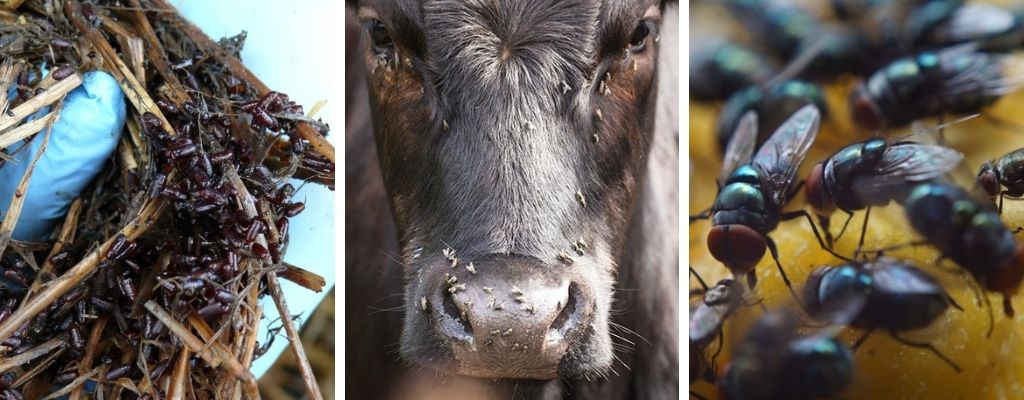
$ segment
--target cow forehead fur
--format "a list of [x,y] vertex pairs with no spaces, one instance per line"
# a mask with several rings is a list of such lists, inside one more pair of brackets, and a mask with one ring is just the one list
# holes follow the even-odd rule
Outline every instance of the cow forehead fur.
[[[435,132],[437,140],[421,142],[421,154],[437,154],[430,166],[403,182],[411,196],[392,193],[395,209],[409,218],[399,225],[430,228],[403,231],[404,250],[426,246],[429,250],[440,246],[438,239],[461,249],[469,248],[476,253],[514,253],[544,256],[548,261],[586,230],[605,237],[609,227],[622,226],[624,210],[612,210],[623,193],[609,193],[629,178],[626,149],[618,160],[603,160],[583,151],[593,132],[587,98],[597,80],[597,65],[611,48],[618,52],[648,5],[638,1],[546,0],[431,0],[369,2],[397,33],[393,39],[423,60],[422,68],[436,91],[431,113],[444,121],[447,132]],[[576,191],[589,198],[590,209],[581,206]],[[625,173],[610,183],[607,176]],[[620,40],[609,45],[609,36]]]

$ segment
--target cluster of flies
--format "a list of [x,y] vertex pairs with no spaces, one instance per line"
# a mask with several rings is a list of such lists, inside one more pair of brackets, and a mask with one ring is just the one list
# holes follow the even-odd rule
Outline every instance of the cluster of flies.
[[[936,279],[910,261],[884,256],[882,252],[909,245],[930,245],[962,269],[972,287],[1002,296],[1005,316],[1015,314],[1010,301],[1024,279],[1024,249],[1001,219],[1003,198],[1024,196],[1024,148],[982,165],[972,190],[963,189],[946,178],[963,161],[963,154],[944,145],[942,126],[898,139],[883,138],[886,129],[901,128],[921,119],[975,114],[1024,84],[1024,78],[1007,72],[1014,63],[1009,52],[1024,46],[1024,9],[1014,12],[990,5],[953,0],[831,0],[834,19],[817,19],[807,10],[784,0],[727,0],[720,3],[762,43],[747,45],[721,38],[705,38],[691,47],[691,97],[698,101],[723,100],[715,133],[724,155],[715,203],[689,221],[712,220],[706,243],[712,256],[726,266],[736,279],[724,279],[710,286],[691,268],[701,288],[691,293],[690,328],[690,381],[706,380],[715,384],[723,396],[730,399],[807,399],[835,396],[846,387],[855,371],[851,352],[878,329],[907,346],[926,349],[959,373],[959,366],[930,344],[903,339],[901,333],[929,326],[952,307],[961,309]],[[798,172],[828,110],[820,84],[847,75],[861,78],[849,99],[850,115],[857,126],[877,137],[848,145],[816,164],[808,176],[798,180]],[[791,308],[766,310],[736,347],[729,364],[719,370],[716,360],[721,347],[723,323],[738,309],[759,304],[749,297],[757,283],[754,268],[768,251],[802,314]],[[772,233],[783,220],[806,220],[820,246],[842,262],[814,270],[799,295],[784,271]],[[892,203],[902,204],[907,219],[923,240],[887,249],[864,251],[863,246],[870,209]],[[847,257],[832,248],[857,210],[866,213],[857,250]],[[850,347],[836,339],[841,326],[859,328],[864,334]],[[803,209],[784,213],[783,209],[802,189],[815,217]],[[829,220],[837,210],[847,214],[847,221],[834,239]],[[988,335],[992,334],[993,316],[988,297],[975,290],[989,311]],[[931,134],[939,144],[927,144],[911,139]],[[773,69],[772,55],[788,62],[783,68]],[[986,114],[982,118],[1001,126],[1008,124]],[[709,349],[717,337],[717,351]]]
[[[197,93],[197,99],[177,104],[163,98],[156,101],[169,126],[153,113],[144,113],[136,120],[147,141],[152,162],[146,174],[131,173],[127,180],[116,179],[119,168],[108,167],[84,198],[88,212],[79,225],[77,239],[48,259],[33,258],[36,263],[51,262],[58,276],[78,261],[120,221],[124,221],[133,200],[163,198],[169,210],[149,233],[133,241],[120,234],[105,252],[95,273],[64,295],[0,345],[4,358],[17,356],[48,340],[60,339],[67,348],[36,374],[60,387],[76,380],[94,322],[103,315],[110,318],[93,358],[95,365],[107,365],[106,375],[91,378],[104,383],[126,378],[137,382],[145,373],[153,383],[169,372],[170,362],[182,344],[162,323],[142,307],[143,300],[153,299],[178,319],[195,314],[205,319],[213,329],[240,330],[243,322],[237,311],[254,285],[262,296],[265,272],[280,265],[288,243],[289,219],[304,211],[304,203],[292,198],[296,188],[284,181],[298,169],[311,174],[333,175],[334,164],[309,151],[309,145],[291,133],[287,145],[279,145],[281,136],[295,131],[295,119],[286,116],[303,114],[302,107],[275,91],[254,100],[244,85],[208,98],[219,100],[208,103],[201,88],[223,87],[228,78],[189,58],[171,68]],[[15,311],[35,280],[37,268],[18,256],[0,259],[0,324]],[[275,172],[263,165],[268,144],[285,149],[291,164]],[[0,398],[21,399],[16,374],[0,372]],[[241,208],[233,174],[253,197],[259,214],[252,218]],[[20,102],[34,94],[20,92]],[[136,394],[125,391],[122,396],[137,398]],[[52,45],[61,49],[65,39]],[[258,345],[257,356],[267,347]]]

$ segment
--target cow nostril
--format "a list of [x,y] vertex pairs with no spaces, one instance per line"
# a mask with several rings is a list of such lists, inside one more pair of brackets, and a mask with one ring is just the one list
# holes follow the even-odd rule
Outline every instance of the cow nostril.
[[579,325],[581,317],[580,313],[582,309],[581,305],[582,293],[576,283],[570,283],[567,302],[553,322],[546,336],[548,342],[556,343],[565,340],[565,337],[573,327]]
[[452,296],[445,294],[441,294],[441,309],[439,321],[441,330],[449,336],[457,340],[471,342],[473,338],[473,330],[464,311],[457,306]]

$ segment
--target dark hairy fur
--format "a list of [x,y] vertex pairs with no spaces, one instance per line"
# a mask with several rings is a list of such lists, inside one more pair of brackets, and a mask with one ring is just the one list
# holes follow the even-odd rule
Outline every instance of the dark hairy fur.
[[[531,261],[512,274],[538,274],[537,268],[552,269],[585,287],[594,304],[593,330],[571,346],[558,371],[565,379],[550,382],[482,380],[495,398],[668,399],[678,397],[678,259],[677,172],[678,168],[676,4],[663,5],[660,40],[641,54],[623,55],[634,27],[649,5],[641,1],[550,0],[388,1],[362,3],[388,24],[398,54],[385,66],[373,58],[351,6],[347,17],[346,238],[346,393],[353,398],[407,398],[417,379],[439,374],[437,367],[452,363],[451,351],[419,310],[419,299],[430,291],[438,273],[449,270],[441,251],[452,247],[463,260],[487,260],[512,256]],[[567,263],[559,256],[581,237],[589,243],[589,251]],[[481,274],[494,266],[480,261]],[[600,94],[602,79],[610,90]]]

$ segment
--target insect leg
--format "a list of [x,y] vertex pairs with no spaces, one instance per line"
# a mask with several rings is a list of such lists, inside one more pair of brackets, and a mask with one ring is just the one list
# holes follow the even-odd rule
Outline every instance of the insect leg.
[[799,296],[795,292],[791,283],[781,264],[779,259],[777,246],[773,239],[766,236],[766,242],[775,263],[785,284],[796,302],[802,309],[806,310]]
[[831,233],[830,228],[830,218],[825,216],[818,215],[818,223],[821,227],[826,242],[829,247],[833,247],[835,241]]
[[724,326],[719,331],[717,337],[718,341],[718,345],[716,350],[712,356],[711,361],[711,366],[712,370],[717,370],[717,358],[721,352],[724,346]]
[[992,307],[990,300],[986,294],[982,293],[980,288],[976,287],[974,284],[974,280],[969,277],[967,277],[970,286],[973,291],[975,291],[976,296],[980,297],[988,313],[988,329],[986,334],[986,338],[990,338],[994,331],[994,317]]
[[866,231],[870,215],[871,207],[867,207],[865,212],[865,216],[862,224],[861,235],[858,244],[857,248],[858,250],[863,247],[864,241],[866,235]]
[[894,245],[877,249],[867,250],[859,249],[855,251],[854,255],[865,254],[875,254],[875,256],[881,256],[885,253],[890,251],[897,250],[908,247],[916,247],[930,244],[926,241],[922,240],[921,241],[917,241]]
[[710,210],[711,210],[710,206],[699,213],[695,215],[690,215],[689,217],[689,221],[691,224],[696,221],[701,220],[705,220],[709,218],[710,218]]
[[854,344],[850,347],[851,352],[856,352],[856,351],[869,337],[872,333],[873,333],[874,329],[867,329],[864,334],[856,340]]
[[692,267],[689,267],[690,273],[695,276],[705,292],[709,290],[709,287],[697,272]]
[[1004,315],[1008,318],[1013,318],[1015,312],[1012,305],[1010,298],[1007,294],[1003,293],[1003,301]]
[[[825,244],[817,228],[809,214],[804,209],[796,211],[785,213],[781,216],[781,220],[785,221],[802,217],[806,218],[807,221],[811,227],[813,233],[822,249],[825,250],[834,256],[845,261],[852,261],[851,259],[838,254]],[[769,240],[769,244],[772,244],[771,240]]]
[[752,271],[748,273],[747,272],[746,277],[748,286],[748,290],[752,292],[755,287],[757,282],[756,271]]
[[853,216],[853,212],[844,210],[844,214],[845,212],[847,214],[847,218],[842,227],[839,233],[835,238],[835,241],[839,241],[845,232]]
[[963,307],[959,305],[951,295],[947,294],[946,296],[951,306],[962,312],[964,312],[964,311]]
[[895,331],[889,331],[892,338],[901,343],[908,346],[929,350],[953,368],[957,373],[961,373],[961,368],[954,362],[948,358],[932,345],[928,343],[922,343],[914,342],[901,338]]

